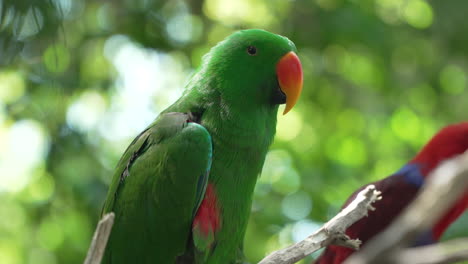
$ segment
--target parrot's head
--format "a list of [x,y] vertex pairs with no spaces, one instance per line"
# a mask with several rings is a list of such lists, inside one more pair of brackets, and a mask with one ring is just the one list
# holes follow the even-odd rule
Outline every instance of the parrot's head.
[[303,77],[301,62],[296,54],[297,50],[293,42],[286,38],[263,30],[255,29],[239,31],[231,35],[211,49],[209,53],[203,58],[203,66],[204,72],[213,75],[213,81],[217,82],[216,87],[224,102],[230,106],[245,110],[262,107],[269,109],[277,109],[278,104],[286,104],[284,114],[291,110],[299,98],[302,89]]
[[423,148],[410,163],[417,163],[421,168],[422,173],[425,177],[442,162],[461,154],[468,150],[468,122],[464,122],[460,123],[454,124],[445,127],[438,132]]

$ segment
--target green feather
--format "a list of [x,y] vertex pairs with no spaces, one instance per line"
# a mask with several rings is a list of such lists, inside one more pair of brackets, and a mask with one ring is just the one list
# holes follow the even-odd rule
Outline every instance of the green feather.
[[110,189],[104,211],[113,211],[117,214],[103,263],[174,263],[176,256],[183,254],[189,237],[187,235],[190,231],[194,208],[198,206],[201,197],[197,197],[197,184],[199,180],[209,169],[212,147],[210,136],[206,129],[196,123],[187,123],[188,115],[177,113],[169,113],[161,116],[131,144],[120,161]]

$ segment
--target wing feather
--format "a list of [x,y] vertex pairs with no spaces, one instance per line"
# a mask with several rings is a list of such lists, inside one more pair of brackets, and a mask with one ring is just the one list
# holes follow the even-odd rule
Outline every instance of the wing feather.
[[139,135],[128,148],[117,166],[104,208],[104,212],[113,211],[116,215],[115,221],[103,263],[174,263],[177,257],[184,253],[190,234],[193,215],[200,203],[205,191],[211,162],[212,150],[212,144],[210,135],[204,127],[196,123],[189,122],[189,115],[181,113],[168,113],[162,115],[146,130]]

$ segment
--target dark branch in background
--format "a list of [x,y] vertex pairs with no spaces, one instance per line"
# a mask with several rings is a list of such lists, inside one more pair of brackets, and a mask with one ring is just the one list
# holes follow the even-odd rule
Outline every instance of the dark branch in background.
[[259,262],[259,264],[287,264],[294,263],[304,258],[310,254],[318,250],[331,244],[346,246],[351,248],[358,249],[361,242],[358,240],[352,240],[344,234],[345,230],[354,223],[368,214],[368,210],[374,210],[371,204],[380,199],[380,192],[376,190],[374,185],[369,185],[357,195],[354,201],[312,235],[301,241],[286,248],[274,252],[269,255]]
[[[468,152],[467,152],[442,164],[430,175],[420,194],[416,198],[392,224],[382,233],[371,240],[357,253],[351,256],[345,263],[350,264],[379,263],[396,263],[401,250],[409,246],[419,234],[430,228],[454,203],[458,199],[465,193],[468,188]],[[427,256],[420,255],[421,260]]]
[[83,264],[100,264],[103,257],[109,236],[111,232],[114,221],[115,214],[112,212],[103,216],[103,218],[99,222],[96,229],[89,249],[85,260]]
[[395,261],[396,264],[404,264],[408,263],[415,264],[444,264],[453,263],[459,261],[468,260],[468,238],[460,238],[427,246],[405,249],[403,250],[396,256]]

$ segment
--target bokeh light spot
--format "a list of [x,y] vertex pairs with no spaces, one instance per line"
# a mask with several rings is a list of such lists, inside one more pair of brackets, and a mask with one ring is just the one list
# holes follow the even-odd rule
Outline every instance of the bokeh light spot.
[[312,209],[312,202],[308,194],[304,192],[300,191],[289,195],[284,198],[282,202],[282,211],[284,215],[293,220],[301,220],[308,216]]
[[45,249],[50,250],[54,250],[62,244],[64,240],[64,233],[63,235],[64,230],[55,219],[47,218],[42,221],[37,231],[37,239],[39,244]]
[[18,264],[23,263],[22,258],[21,252],[21,248],[18,244],[13,241],[7,239],[3,239],[1,240],[0,241],[0,257],[1,263],[16,264]]
[[185,13],[179,14],[174,16],[169,19],[166,30],[172,40],[179,44],[185,44],[189,42],[193,42],[197,41],[200,37],[203,30],[203,24],[199,17],[190,15]]
[[295,223],[292,230],[292,238],[294,242],[298,242],[304,239],[316,231],[321,227],[323,223],[317,223],[310,220],[304,219],[306,220],[301,220]]
[[22,76],[19,72],[15,71],[0,71],[0,101],[6,104],[14,102],[16,100],[24,94],[25,82]]
[[282,167],[281,173],[281,177],[276,182],[275,180],[272,184],[272,188],[276,191],[280,193],[285,194],[290,193],[295,191],[299,188],[301,183],[301,179],[299,175],[296,170],[292,167]]
[[466,86],[467,80],[466,73],[459,67],[455,65],[447,65],[442,71],[439,78],[442,89],[446,92],[450,94],[459,94],[463,92]]
[[303,121],[301,116],[298,112],[294,110],[290,111],[287,115],[283,115],[281,109],[278,113],[277,136],[280,140],[287,141],[294,139],[301,131],[303,125]]
[[49,46],[44,53],[43,58],[43,62],[48,70],[53,73],[61,73],[65,71],[68,67],[70,63],[70,52],[64,44],[59,43]]
[[106,107],[106,101],[100,93],[93,91],[87,91],[80,96],[68,109],[67,114],[67,122],[73,129],[84,132],[94,128],[99,121],[103,117]]
[[376,8],[377,13],[383,21],[389,24],[399,24],[401,21],[402,12],[405,0],[376,0]]
[[373,60],[369,54],[364,54],[353,52],[347,52],[343,54],[346,56],[340,56],[338,59],[338,66],[341,74],[347,79],[358,85],[371,90],[380,90],[382,87],[382,73],[378,64]]
[[105,57],[103,53],[104,39],[100,39],[95,41],[89,41],[82,47],[84,55],[81,59],[80,68],[80,76],[82,80],[86,80],[90,83],[93,82],[97,83],[102,80],[108,78],[111,73],[110,70],[110,63]]
[[422,0],[409,0],[406,5],[404,11],[404,17],[408,24],[416,28],[424,29],[432,25],[433,17],[433,12],[431,7],[426,1]]
[[49,138],[45,130],[39,122],[32,120],[20,120],[12,125],[9,130],[7,135],[8,139],[6,148],[0,150],[0,192],[4,190],[12,192],[18,191],[28,184],[28,183],[33,176],[35,168],[42,163],[48,151],[49,145]]
[[49,174],[45,173],[41,173],[41,175],[31,182],[27,189],[27,197],[24,197],[30,200],[32,202],[43,202],[49,200],[53,194],[55,189],[55,182],[54,180]]
[[225,0],[208,0],[204,2],[204,11],[210,18],[230,24],[234,25],[240,23],[245,23],[251,26],[264,27],[268,26],[272,21],[274,19],[270,11],[266,2],[259,0],[239,0],[235,1]]
[[417,144],[420,140],[420,136],[421,128],[420,120],[416,114],[412,111],[406,107],[402,107],[392,115],[391,124],[392,130],[399,138],[413,144]]
[[267,155],[265,161],[264,167],[262,171],[262,175],[259,180],[259,184],[267,184],[271,185],[272,189],[279,193],[283,194],[287,194],[292,193],[297,191],[301,183],[301,179],[298,173],[292,164],[292,160],[290,155],[287,151],[283,150],[271,150]]
[[363,143],[359,138],[353,137],[344,137],[337,135],[332,137],[327,141],[326,150],[327,156],[331,159],[350,166],[359,166],[363,164],[367,159],[367,155],[366,148]]

